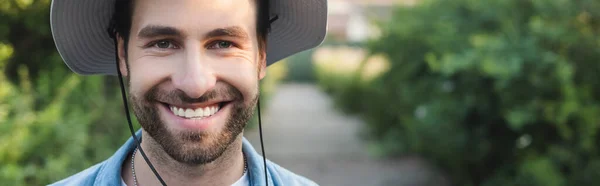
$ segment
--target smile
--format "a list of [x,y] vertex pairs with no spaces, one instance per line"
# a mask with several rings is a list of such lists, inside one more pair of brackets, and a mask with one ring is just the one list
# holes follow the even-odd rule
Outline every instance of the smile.
[[168,108],[169,108],[172,113],[176,116],[187,119],[193,119],[198,120],[202,119],[207,118],[214,115],[219,112],[219,111],[225,103],[217,103],[211,105],[200,107],[181,107],[173,105],[167,104],[164,105]]

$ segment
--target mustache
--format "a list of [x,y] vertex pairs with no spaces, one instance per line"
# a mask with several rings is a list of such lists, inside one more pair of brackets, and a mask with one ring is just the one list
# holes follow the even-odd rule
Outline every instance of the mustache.
[[195,98],[189,97],[185,92],[179,89],[169,90],[160,90],[157,85],[152,88],[145,94],[144,98],[148,101],[152,100],[156,100],[162,102],[174,104],[181,104],[198,103],[205,102],[218,99],[219,100],[225,100],[229,101],[238,99],[243,100],[243,94],[239,90],[232,86],[228,84],[223,83],[222,86],[217,86],[213,89],[205,93],[201,97]]

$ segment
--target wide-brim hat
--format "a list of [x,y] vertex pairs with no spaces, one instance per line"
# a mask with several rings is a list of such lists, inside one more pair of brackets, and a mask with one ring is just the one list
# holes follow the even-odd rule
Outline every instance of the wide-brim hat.
[[[107,29],[114,10],[115,0],[53,0],[51,6],[50,21],[52,33],[56,46],[60,55],[69,68],[76,73],[86,75],[100,74],[117,75],[117,69],[115,61],[115,48],[114,40],[109,36]],[[269,11],[272,16],[277,15],[277,20],[272,23],[270,32],[267,37],[267,65],[270,65],[286,57],[317,46],[322,43],[326,35],[327,21],[327,0],[270,0]]]

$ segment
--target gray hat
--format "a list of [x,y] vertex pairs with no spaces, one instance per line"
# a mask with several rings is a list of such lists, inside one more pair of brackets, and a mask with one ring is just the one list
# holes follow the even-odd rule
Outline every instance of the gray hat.
[[[86,75],[98,74],[117,75],[117,68],[115,62],[115,51],[113,39],[108,35],[107,30],[114,8],[115,0],[52,0],[50,18],[52,34],[59,53],[69,68],[76,73]],[[322,43],[326,34],[327,22],[327,0],[270,0],[270,15],[277,15],[278,19],[271,26],[271,30],[267,38],[267,66],[275,62],[294,54],[317,46]]]

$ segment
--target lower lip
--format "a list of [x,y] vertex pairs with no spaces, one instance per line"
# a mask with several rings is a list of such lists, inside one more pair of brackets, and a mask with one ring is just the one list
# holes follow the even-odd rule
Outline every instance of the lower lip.
[[167,105],[163,104],[159,106],[164,113],[166,113],[167,118],[165,119],[168,121],[172,121],[178,127],[180,127],[186,129],[205,130],[219,121],[219,119],[223,117],[222,116],[225,110],[229,107],[230,103],[227,103],[222,106],[216,113],[210,116],[198,119],[190,119],[181,117],[176,115],[169,109]]

